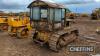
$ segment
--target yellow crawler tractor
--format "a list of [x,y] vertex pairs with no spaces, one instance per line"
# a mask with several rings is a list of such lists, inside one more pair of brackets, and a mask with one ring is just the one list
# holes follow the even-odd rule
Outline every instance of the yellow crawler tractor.
[[100,8],[98,8],[94,10],[91,15],[91,19],[94,20],[99,20],[100,16]]
[[0,31],[7,31],[8,27],[8,18],[5,16],[0,16]]
[[30,18],[32,23],[33,21],[33,27],[35,30],[34,34],[33,35],[33,41],[36,43],[40,44],[42,46],[47,45],[51,50],[58,51],[63,47],[70,43],[71,42],[72,42],[77,38],[78,34],[78,30],[75,28],[71,27],[67,24],[65,23],[67,23],[66,18],[66,8],[64,6],[60,5],[45,1],[39,0],[35,0],[35,1],[31,3],[28,7],[29,9],[30,7]]
[[76,14],[71,12],[72,13],[67,13],[67,17],[70,19],[75,19],[76,18]]
[[29,18],[27,17],[16,16],[14,17],[10,17],[8,21],[9,28],[8,29],[9,35],[18,37],[19,38],[25,38],[29,36],[29,30],[31,29],[30,22]]

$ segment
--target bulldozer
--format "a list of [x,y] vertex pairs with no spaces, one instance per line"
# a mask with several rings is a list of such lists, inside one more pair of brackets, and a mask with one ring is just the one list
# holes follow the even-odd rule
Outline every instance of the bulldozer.
[[48,46],[48,48],[52,50],[57,52],[65,46],[69,44],[78,38],[78,32],[77,28],[73,27],[70,25],[68,25],[68,22],[66,20],[66,8],[64,6],[54,3],[41,0],[37,0],[33,1],[31,4],[30,3],[28,7],[30,10],[30,18],[32,23],[30,24],[32,24],[32,28],[33,28],[35,29],[33,35],[33,42],[37,43],[41,46],[46,46],[44,45]]
[[67,17],[70,19],[75,19],[76,18],[76,14],[71,12],[72,13],[67,13]]
[[99,20],[100,16],[100,9],[98,8],[97,8],[92,12],[91,17],[91,19],[94,20]]
[[26,16],[22,17],[24,16],[14,16],[12,17],[13,16],[9,17],[8,22],[9,27],[8,28],[8,32],[10,36],[15,36],[20,39],[27,38],[29,36],[29,32],[31,29],[29,17],[24,17]]
[[8,17],[4,16],[0,16],[0,31],[7,31],[8,27]]

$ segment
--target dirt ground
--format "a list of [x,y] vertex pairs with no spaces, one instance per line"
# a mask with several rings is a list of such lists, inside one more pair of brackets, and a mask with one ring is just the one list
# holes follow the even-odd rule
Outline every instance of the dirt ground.
[[[7,32],[0,32],[0,56],[89,56],[89,54],[100,54],[100,37],[99,39],[100,35],[98,33],[97,35],[95,31],[98,26],[100,26],[100,22],[98,21],[89,21],[89,19],[87,18],[79,18],[77,19],[76,19],[74,24],[71,26],[77,27],[79,31],[80,36],[79,37],[78,36],[79,40],[77,40],[72,43],[71,43],[67,46],[61,50],[57,53],[50,50],[48,48],[42,47],[37,44],[33,43],[32,39],[31,37],[24,39],[18,39],[15,37],[10,37]],[[84,45],[82,46],[87,45],[91,45],[95,47],[95,48],[94,52],[69,52],[68,47],[70,45]],[[91,40],[92,39],[88,39],[84,37],[86,37],[93,38],[91,37],[95,38]]]

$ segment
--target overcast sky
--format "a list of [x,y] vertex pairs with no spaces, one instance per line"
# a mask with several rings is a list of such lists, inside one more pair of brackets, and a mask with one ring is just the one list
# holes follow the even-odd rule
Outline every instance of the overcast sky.
[[[44,0],[47,1],[59,3],[66,4],[66,9],[68,7],[71,11],[81,13],[86,12],[87,13],[91,13],[93,9],[98,8],[100,7],[100,0]],[[5,11],[12,12],[10,11],[14,12],[27,11],[28,11],[27,6],[34,0],[0,0],[0,10]],[[71,4],[72,3],[74,4]],[[77,3],[78,3],[78,4],[77,5]],[[81,3],[81,4],[80,5],[80,3]]]

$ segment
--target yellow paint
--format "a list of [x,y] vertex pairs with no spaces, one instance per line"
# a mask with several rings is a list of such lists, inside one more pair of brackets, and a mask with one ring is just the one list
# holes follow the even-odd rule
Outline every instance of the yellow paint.
[[10,17],[8,20],[8,25],[14,27],[24,26],[23,25],[23,24],[21,20],[20,21],[18,17],[14,18],[15,17]]
[[46,5],[46,4],[42,2],[38,2],[38,4],[36,3],[31,4],[37,6],[42,5]]
[[[8,22],[8,24],[11,28],[10,27],[9,31],[14,33],[15,32],[22,32],[22,30],[28,28],[28,30],[32,29],[30,25],[30,22],[29,17],[25,17],[24,15],[24,17],[18,16],[11,16],[13,17],[9,17]],[[11,31],[11,29],[12,28],[15,29]],[[16,29],[17,29],[17,30],[16,31]]]
[[7,21],[4,21],[7,19],[2,17],[2,19],[0,16],[0,23],[7,23]]
[[44,41],[45,42],[47,42],[49,37],[48,38],[49,34],[45,32],[39,32],[38,37],[38,39],[40,39]]

